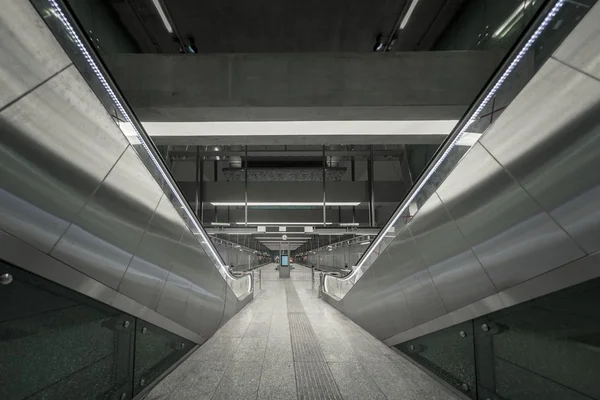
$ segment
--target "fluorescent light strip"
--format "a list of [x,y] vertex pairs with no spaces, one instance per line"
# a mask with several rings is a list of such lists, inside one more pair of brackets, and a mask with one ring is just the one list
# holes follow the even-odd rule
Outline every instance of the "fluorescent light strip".
[[[262,240],[282,240],[281,237],[256,237],[253,239]],[[289,237],[285,240],[309,240],[309,239],[302,237]]]
[[[316,226],[323,225],[323,222],[248,222],[247,225],[264,225],[266,226],[271,225],[275,225],[290,226],[294,225],[303,226],[303,225],[310,226]],[[238,222],[237,225],[246,225],[246,223],[242,222]],[[332,225],[331,221],[324,224],[327,225]]]
[[154,5],[166,29],[169,33],[173,33],[173,29],[159,0],[151,0]]
[[230,226],[231,224],[227,222],[211,222],[211,225],[214,226]]
[[351,223],[339,223],[340,228],[341,227],[358,226],[359,226],[359,223],[358,222],[355,222]]
[[531,4],[532,0],[526,0],[519,4],[515,10],[507,19],[496,31],[492,36],[494,38],[502,38],[523,18],[525,9],[527,7]]
[[470,125],[476,121],[483,110],[494,96],[505,81],[519,63],[564,4],[567,0],[559,0],[554,6],[536,30],[504,72],[464,126],[461,129],[437,162],[433,166],[413,192],[413,193],[404,203],[404,204],[387,224],[383,231],[378,235],[376,239],[363,255],[352,275],[355,275],[378,246],[393,226],[413,201],[450,152],[466,131]]
[[307,241],[261,241],[261,243],[277,243],[294,244],[303,244]]
[[412,0],[412,1],[407,12],[402,21],[399,28],[400,30],[404,29],[408,22],[419,0]]
[[[323,202],[248,202],[247,205],[250,206],[323,206]],[[247,204],[244,202],[211,202],[211,205],[216,206],[227,206],[231,207],[238,206],[244,206]],[[325,205],[328,206],[358,206],[361,202],[326,202]]]
[[144,121],[143,125],[146,131],[150,136],[165,137],[175,136],[180,137],[240,137],[255,136],[259,137],[282,136],[326,136],[330,137],[343,136],[382,136],[389,137],[404,136],[408,137],[447,136],[459,120],[403,120],[323,121],[312,121],[222,121],[190,122],[168,122]]
[[229,277],[234,278],[228,271],[202,227],[198,224],[197,220],[185,202],[179,194],[170,178],[149,148],[143,137],[131,120],[128,114],[102,74],[81,40],[76,33],[74,29],[67,19],[61,8],[55,0],[48,0],[55,9],[61,22],[70,35],[104,88],[109,95],[121,114],[130,125],[131,128],[122,133],[126,138],[130,139],[131,131],[137,134],[136,142],[129,141],[133,144],[141,144],[149,157],[169,187],[196,230],[207,244],[203,247],[208,249],[217,261],[218,265],[223,273]]

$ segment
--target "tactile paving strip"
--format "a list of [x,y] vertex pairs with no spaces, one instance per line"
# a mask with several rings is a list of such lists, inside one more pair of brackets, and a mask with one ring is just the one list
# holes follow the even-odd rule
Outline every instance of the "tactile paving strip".
[[297,385],[297,390],[298,399],[303,400],[342,400],[342,397],[338,389],[331,372],[326,362],[294,362]]
[[295,289],[291,287],[286,289],[289,322],[298,398],[302,400],[315,400],[319,399],[328,400],[342,400],[341,395],[326,361],[325,357],[310,323]]

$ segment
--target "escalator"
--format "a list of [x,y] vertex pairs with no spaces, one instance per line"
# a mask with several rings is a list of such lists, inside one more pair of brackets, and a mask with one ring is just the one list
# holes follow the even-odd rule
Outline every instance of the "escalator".
[[253,299],[253,284],[249,275],[233,276],[191,209],[156,150],[75,21],[60,1],[1,1],[3,11],[0,20],[0,256],[1,337],[2,379],[0,399],[46,398],[77,399],[85,398],[126,399],[143,396],[153,384]]
[[[376,239],[372,243],[347,278],[324,277],[323,298],[389,346],[393,346],[473,399],[588,399],[600,397],[589,361],[598,350],[598,314],[585,304],[598,302],[595,289],[600,271],[595,267],[600,257],[598,208],[599,200],[600,137],[597,117],[600,111],[600,73],[594,48],[599,41],[597,26],[600,10],[598,4],[550,1],[543,8],[482,93],[444,143]],[[495,107],[502,109],[493,118],[489,117]]]

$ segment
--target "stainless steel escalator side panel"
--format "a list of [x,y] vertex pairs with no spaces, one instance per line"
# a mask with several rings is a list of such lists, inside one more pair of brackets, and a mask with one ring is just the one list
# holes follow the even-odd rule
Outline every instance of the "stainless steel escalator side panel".
[[600,81],[573,69],[551,58],[527,88],[527,95],[518,97],[509,109],[506,118],[501,118],[482,139],[481,143],[570,236],[589,254],[600,250],[600,209],[599,205],[600,191],[600,158],[599,154],[600,140]]
[[3,172],[0,176],[0,185],[2,200],[0,204],[0,228],[44,251],[50,251],[108,173],[127,147],[127,142],[109,117],[99,104],[75,68],[71,66],[0,112],[0,166]]
[[502,290],[544,273],[583,256],[583,252],[563,230],[539,206],[514,180],[480,144],[476,144],[465,156],[438,190],[439,196],[464,237],[483,266],[497,290]]
[[600,19],[600,8],[597,4],[592,7],[578,24],[572,32],[563,42],[553,55],[554,58],[596,79],[600,80],[600,42],[597,37],[600,37],[600,24],[597,23]]
[[47,28],[40,20],[38,13],[28,2],[9,0],[0,0],[0,49],[0,110],[52,77],[72,63],[63,52],[59,44],[52,35],[48,35]]
[[414,237],[417,247],[426,265],[441,298],[447,310],[451,311],[493,294],[496,292],[494,285],[453,221],[436,193],[434,193],[421,208],[418,213],[419,217],[412,220],[409,225],[409,229]]
[[196,331],[205,336],[209,336],[217,330],[220,321],[225,307],[227,283],[222,278],[218,271],[212,265],[211,261],[201,248],[197,246],[197,239],[187,232],[183,234],[182,243],[189,250],[184,255],[188,257],[185,264],[197,267],[189,270],[190,292],[186,306],[182,311],[184,318]]
[[143,167],[134,150],[129,146],[85,206],[74,219],[71,225],[49,254],[54,257],[78,269],[84,273],[116,289],[120,282],[133,256],[159,202],[162,192],[154,180]]
[[158,305],[160,295],[165,284],[171,267],[172,260],[176,252],[183,233],[184,226],[169,200],[163,195],[139,244],[135,255],[131,261],[119,285],[118,290],[148,307],[155,310]]

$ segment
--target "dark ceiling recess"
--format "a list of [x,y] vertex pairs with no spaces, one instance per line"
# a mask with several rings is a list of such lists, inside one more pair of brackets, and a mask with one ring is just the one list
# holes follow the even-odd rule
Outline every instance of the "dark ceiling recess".
[[[203,53],[323,53],[339,52],[358,53],[372,52],[376,37],[382,33],[382,40],[387,43],[398,22],[413,0],[380,0],[376,1],[354,0],[258,0],[254,1],[238,0],[159,0],[172,25],[173,32],[168,32],[157,11],[153,0],[108,0],[144,52],[176,53],[180,51],[176,38],[187,48],[189,38],[193,38],[194,52]],[[408,24],[398,32],[398,38],[390,50],[397,51],[428,50],[450,21],[464,0],[418,0]]]

